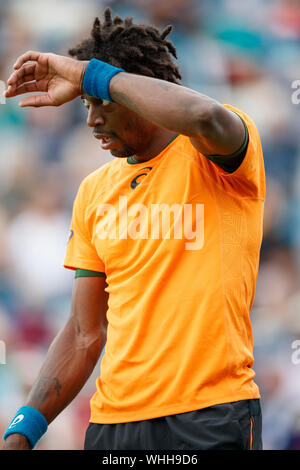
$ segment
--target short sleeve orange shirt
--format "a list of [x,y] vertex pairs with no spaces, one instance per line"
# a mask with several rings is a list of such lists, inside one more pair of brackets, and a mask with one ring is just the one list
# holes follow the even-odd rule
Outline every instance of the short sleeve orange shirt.
[[116,423],[141,420],[190,411],[222,403],[260,397],[259,390],[254,381],[253,361],[253,344],[250,312],[254,298],[262,236],[263,212],[265,193],[264,163],[259,135],[254,123],[245,113],[229,105],[224,105],[240,115],[247,127],[249,140],[246,156],[238,169],[231,174],[227,173],[196,150],[187,136],[179,135],[159,155],[146,162],[131,165],[127,159],[116,158],[91,174],[82,182],[74,203],[70,240],[67,247],[64,265],[72,269],[78,268],[105,272],[109,296],[107,316],[108,321],[107,340],[94,395],[91,400],[91,423]]

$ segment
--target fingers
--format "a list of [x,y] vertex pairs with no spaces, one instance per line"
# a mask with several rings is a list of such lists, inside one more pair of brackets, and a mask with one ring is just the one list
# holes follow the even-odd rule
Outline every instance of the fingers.
[[[37,61],[42,58],[43,54],[33,51],[29,51],[24,54],[18,58],[14,65],[15,71],[12,73],[7,81],[8,87],[4,94],[4,97],[11,98],[21,93],[16,91],[19,87],[25,83],[33,81],[36,79],[35,74],[36,69]],[[34,63],[23,65],[29,61],[34,61]]]
[[[16,96],[21,95],[21,94],[34,92],[47,91],[46,89],[40,90],[42,89],[39,89],[36,82],[31,82],[29,83],[25,83],[21,85],[13,92],[15,97]],[[10,89],[6,90],[9,91],[9,90]]]
[[10,77],[8,78],[7,83],[12,89],[14,89],[21,85],[22,83],[31,81],[35,80],[35,74],[36,64],[27,64],[29,65],[25,65],[18,70],[12,73]]
[[[48,91],[42,87],[41,89],[42,76],[44,69],[46,70],[48,58],[49,55],[33,51],[28,51],[17,59],[14,65],[14,71],[7,80],[8,88],[4,93],[5,98],[10,98],[27,92],[36,91]],[[29,82],[33,82],[37,80],[39,85],[33,84],[29,86]],[[39,64],[39,77],[37,77],[37,67]],[[33,63],[26,63],[29,61],[33,61]]]
[[29,61],[38,61],[40,57],[41,59],[42,53],[34,51],[27,51],[27,52],[20,56],[16,61],[14,65],[14,69],[17,70],[25,63]]
[[51,100],[48,94],[45,94],[41,95],[36,95],[28,97],[24,99],[19,102],[19,107],[29,107],[29,106],[33,107],[52,106],[53,106],[53,102]]
[[[19,102],[19,107],[24,107],[31,106],[35,107],[48,106],[54,106],[48,94],[43,95],[36,95],[28,97],[24,99]],[[13,91],[10,86],[4,95],[7,97],[11,97],[20,95],[25,93],[38,92],[47,91],[46,88],[41,89],[41,86],[38,87],[36,82],[32,82],[28,83],[24,83]]]

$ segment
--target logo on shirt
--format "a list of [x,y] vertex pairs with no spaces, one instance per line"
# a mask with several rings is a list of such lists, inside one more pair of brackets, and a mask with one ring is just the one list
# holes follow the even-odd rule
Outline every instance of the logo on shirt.
[[145,170],[149,170],[149,171],[142,173],[136,176],[131,182],[131,188],[134,189],[141,183],[141,178],[143,179],[144,176],[147,176],[152,169],[152,167],[146,167],[142,169],[141,170],[141,171]]

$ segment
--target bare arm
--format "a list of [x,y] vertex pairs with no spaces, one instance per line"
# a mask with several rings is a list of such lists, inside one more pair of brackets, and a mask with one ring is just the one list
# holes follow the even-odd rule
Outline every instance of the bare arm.
[[234,113],[213,99],[188,88],[166,81],[143,76],[125,73],[119,73],[110,80],[110,94],[115,101],[129,108],[148,120],[160,126],[181,134],[189,136],[193,145],[200,151],[207,155],[215,154],[224,155],[229,155],[235,152],[242,146],[245,136],[245,130],[241,119]]
[[[109,85],[110,94],[113,100],[119,104],[127,107],[148,120],[159,126],[175,132],[189,136],[194,147],[205,155],[229,155],[235,152],[242,146],[245,136],[245,131],[242,121],[236,114],[229,110],[213,99],[188,88],[162,80],[144,76],[121,72],[112,78]],[[58,106],[79,96],[82,92],[82,81],[88,62],[76,60],[58,55],[29,51],[17,59],[15,66],[15,70],[7,82],[9,86],[4,95],[8,98],[30,92],[44,92],[44,94],[27,97],[20,102],[20,106]],[[35,63],[28,64],[28,60]]]
[[[50,347],[38,377],[30,392],[25,404],[35,408],[42,413],[49,423],[72,401],[84,385],[95,367],[106,340],[106,328],[107,294],[104,290],[106,286],[105,277],[80,277],[75,280],[73,293],[71,313],[65,326],[54,340]],[[5,448],[11,449],[30,448],[26,437],[19,434],[12,434],[6,439]]]

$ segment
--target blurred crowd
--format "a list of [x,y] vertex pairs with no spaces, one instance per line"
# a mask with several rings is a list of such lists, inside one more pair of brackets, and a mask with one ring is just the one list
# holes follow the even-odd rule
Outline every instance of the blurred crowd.
[[[139,23],[148,22],[161,28],[172,23],[175,28],[170,37],[177,49],[179,66],[183,77],[183,84],[220,101],[240,108],[251,116],[257,124],[262,139],[267,179],[267,192],[261,261],[255,299],[251,315],[253,325],[256,381],[262,394],[264,448],[269,449],[300,449],[300,365],[293,358],[295,341],[300,339],[300,118],[300,107],[292,98],[294,81],[300,79],[300,0],[76,0],[10,0],[0,0],[0,80],[6,81],[18,56],[29,49],[65,54],[83,38],[88,37],[94,17],[102,14],[105,6],[111,6],[115,14],[131,16]],[[36,375],[51,341],[69,314],[74,273],[63,268],[63,260],[69,229],[73,200],[81,180],[88,174],[111,159],[110,153],[103,151],[85,123],[86,113],[79,99],[58,108],[18,108],[18,99],[9,99],[0,109],[0,338],[6,345],[6,364],[0,364],[0,435],[23,400]],[[89,398],[94,392],[98,367],[78,397],[52,424],[37,449],[81,449],[89,416]]]

